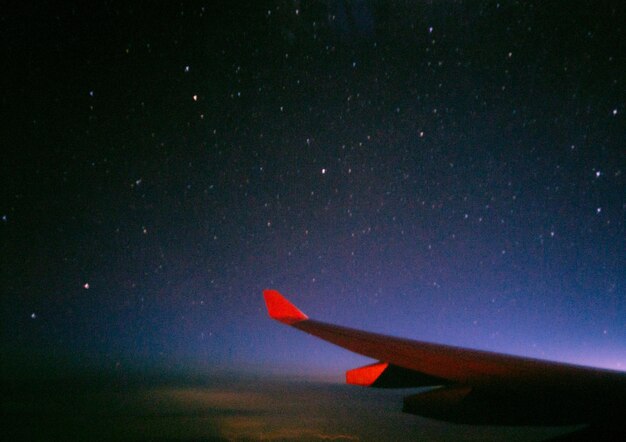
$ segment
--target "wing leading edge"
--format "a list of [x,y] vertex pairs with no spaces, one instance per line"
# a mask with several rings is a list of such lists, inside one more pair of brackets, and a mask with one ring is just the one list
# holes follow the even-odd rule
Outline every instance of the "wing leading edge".
[[349,350],[375,359],[380,362],[346,372],[347,383],[365,386],[386,388],[431,386],[436,388],[405,398],[403,410],[409,413],[458,423],[500,425],[565,425],[587,423],[604,428],[618,425],[622,430],[626,407],[626,373],[463,348],[393,337],[330,324],[311,319],[275,290],[265,290],[264,295],[269,317]]

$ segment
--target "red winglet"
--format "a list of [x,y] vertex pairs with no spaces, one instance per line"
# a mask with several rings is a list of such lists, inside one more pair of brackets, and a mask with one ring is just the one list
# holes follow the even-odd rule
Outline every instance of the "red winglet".
[[302,312],[286,299],[276,290],[264,290],[263,294],[265,299],[265,301],[269,316],[273,319],[289,325],[308,319],[308,316]]
[[349,384],[370,387],[378,379],[390,364],[383,362],[379,362],[362,367],[350,370],[346,372],[346,383]]

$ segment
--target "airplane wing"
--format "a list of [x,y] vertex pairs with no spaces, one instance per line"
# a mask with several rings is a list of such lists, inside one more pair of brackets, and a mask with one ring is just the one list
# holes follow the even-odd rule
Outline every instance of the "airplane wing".
[[626,373],[622,372],[521,357],[392,337],[312,320],[275,290],[264,290],[264,296],[268,312],[271,318],[354,352],[379,360],[372,364],[346,372],[346,383],[370,387],[389,388],[431,387],[404,399],[403,411],[431,418],[465,424],[508,425],[565,425],[588,424],[593,428],[619,435],[626,434]]

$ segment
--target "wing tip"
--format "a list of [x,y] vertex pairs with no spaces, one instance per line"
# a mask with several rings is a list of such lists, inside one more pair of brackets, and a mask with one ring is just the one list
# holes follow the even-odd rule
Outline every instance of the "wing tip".
[[306,315],[296,307],[276,290],[266,289],[263,293],[269,316],[273,319],[286,324],[291,325],[308,319],[308,316]]

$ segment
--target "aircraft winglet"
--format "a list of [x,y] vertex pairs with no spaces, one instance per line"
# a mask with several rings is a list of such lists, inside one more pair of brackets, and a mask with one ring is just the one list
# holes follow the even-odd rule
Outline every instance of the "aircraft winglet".
[[303,313],[277,291],[268,289],[263,292],[264,297],[269,316],[273,319],[286,324],[291,325],[308,319],[308,316]]

